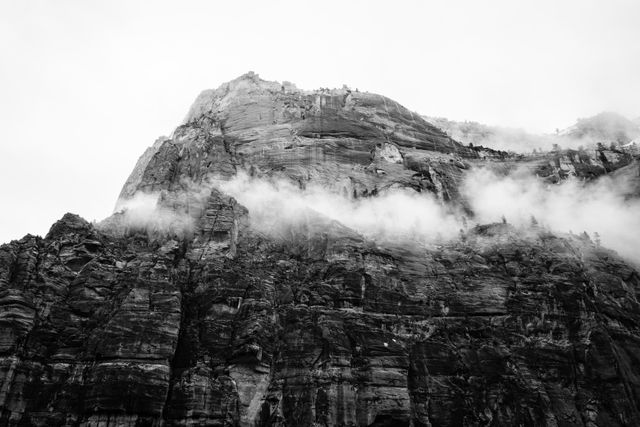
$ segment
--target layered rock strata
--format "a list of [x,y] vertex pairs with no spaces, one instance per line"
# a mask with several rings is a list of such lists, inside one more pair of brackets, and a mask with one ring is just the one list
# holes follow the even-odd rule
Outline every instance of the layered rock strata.
[[537,225],[523,232],[507,224],[482,225],[462,232],[458,239],[429,245],[398,241],[372,241],[323,215],[309,214],[276,236],[251,228],[251,212],[215,187],[196,187],[211,178],[226,180],[243,171],[255,177],[286,180],[303,187],[317,184],[348,197],[373,197],[379,190],[399,188],[433,192],[444,203],[459,203],[458,182],[479,157],[393,101],[377,95],[346,90],[303,92],[290,85],[265,82],[251,73],[199,97],[184,122],[170,138],[161,139],[142,157],[121,193],[121,206],[141,193],[157,193],[160,212],[178,215],[186,220],[166,233],[163,221],[143,228],[131,222],[125,207],[97,226],[68,213],[44,237],[28,236],[0,247],[0,425],[69,426],[402,426],[632,426],[640,424],[640,276],[637,270],[586,237],[558,236]]

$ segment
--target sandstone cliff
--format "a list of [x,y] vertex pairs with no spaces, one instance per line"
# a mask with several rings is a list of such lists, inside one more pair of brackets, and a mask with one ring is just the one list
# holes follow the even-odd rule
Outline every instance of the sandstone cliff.
[[[117,213],[97,226],[67,213],[44,238],[28,236],[0,247],[0,424],[51,426],[233,426],[464,426],[632,426],[640,424],[640,275],[634,268],[586,236],[556,235],[537,225],[523,231],[508,224],[477,225],[461,231],[458,238],[424,245],[414,241],[376,241],[312,211],[276,235],[251,227],[251,212],[217,187],[202,184],[231,178],[242,171],[254,177],[286,180],[302,188],[315,184],[349,198],[373,197],[382,190],[401,189],[429,193],[446,205],[465,210],[458,186],[466,170],[483,161],[476,151],[460,145],[419,117],[386,97],[344,89],[303,92],[291,85],[266,82],[251,73],[211,91],[203,92],[173,136],[160,140],[144,154],[123,189]],[[132,222],[127,206],[140,194],[157,194],[156,223]]]

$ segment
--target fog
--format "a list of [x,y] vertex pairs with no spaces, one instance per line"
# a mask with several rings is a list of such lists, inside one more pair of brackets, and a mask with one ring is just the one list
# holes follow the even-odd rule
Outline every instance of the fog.
[[119,201],[117,211],[110,217],[98,224],[100,229],[125,233],[140,231],[144,231],[151,237],[155,235],[170,235],[180,237],[184,236],[192,232],[195,224],[193,219],[183,208],[167,206],[162,200],[166,193],[156,192],[150,193],[138,192],[131,199]]
[[589,233],[594,241],[599,237],[602,245],[613,249],[628,258],[640,261],[640,199],[627,199],[627,176],[612,178],[605,176],[589,184],[574,178],[558,184],[547,184],[526,170],[517,170],[506,176],[498,175],[487,169],[476,168],[468,174],[462,185],[462,193],[474,214],[473,218],[464,218],[460,211],[446,206],[429,193],[417,193],[411,190],[394,190],[382,193],[375,197],[355,199],[345,197],[314,186],[303,190],[285,181],[273,182],[249,179],[245,174],[220,184],[221,190],[235,198],[249,209],[253,225],[263,230],[298,219],[306,209],[310,209],[342,223],[368,237],[376,239],[398,239],[409,238],[426,242],[456,238],[461,230],[474,225],[502,221],[503,217],[511,224],[523,229],[531,225],[533,216],[538,224],[559,233]]
[[414,239],[426,241],[442,238],[452,238],[459,232],[460,226],[459,215],[441,203],[431,193],[417,193],[411,190],[396,189],[379,193],[376,197],[358,198],[346,197],[318,186],[311,185],[303,190],[289,182],[284,180],[268,180],[252,179],[242,173],[229,181],[219,181],[219,186],[222,191],[232,196],[249,209],[251,224],[262,232],[278,231],[292,222],[297,222],[311,211],[316,212],[338,222],[370,238],[386,240],[393,239]]
[[524,232],[534,223],[556,232],[581,234],[585,231],[596,241],[630,259],[640,262],[639,242],[640,238],[640,201],[636,198],[628,199],[628,174],[613,178],[606,176],[588,184],[573,177],[559,184],[547,184],[524,169],[516,170],[505,176],[484,168],[475,168],[468,173],[461,186],[461,193],[473,213],[473,217],[466,217],[458,205],[443,203],[430,193],[418,193],[409,189],[396,189],[384,191],[373,197],[357,198],[342,195],[312,184],[303,189],[284,179],[255,179],[242,172],[228,181],[210,176],[202,183],[183,182],[180,191],[147,193],[138,193],[131,199],[121,202],[115,215],[102,223],[103,228],[115,225],[122,230],[143,230],[151,235],[159,233],[181,237],[193,232],[207,198],[214,187],[234,198],[248,209],[250,225],[259,232],[279,236],[293,226],[309,219],[311,214],[320,215],[340,223],[371,239],[378,240],[412,240],[424,243],[434,243],[457,238],[461,231],[478,224],[506,221]]
[[613,142],[617,144],[624,144],[640,137],[640,126],[635,122],[619,114],[611,112],[603,112],[590,117],[577,119],[573,125],[564,129],[556,129],[555,133],[536,134],[521,129],[497,126],[492,126],[472,121],[459,122],[441,117],[425,117],[425,119],[441,129],[454,139],[466,145],[470,143],[474,145],[486,147],[496,150],[526,154],[535,151],[550,151],[557,146],[564,149],[573,149],[594,147],[599,143],[604,143],[607,147]]
[[627,199],[628,189],[628,175],[611,178],[606,175],[591,183],[585,183],[574,178],[569,179],[559,184],[548,184],[524,171],[516,171],[507,176],[499,176],[487,169],[475,169],[468,176],[463,185],[462,192],[469,202],[475,214],[475,220],[481,223],[500,221],[503,215],[508,222],[518,226],[525,227],[531,224],[532,216],[541,224],[555,231],[581,233],[585,230],[595,240],[596,232],[600,236],[601,244],[617,251],[622,255],[640,262],[640,199]]
[[[553,148],[553,144],[560,142],[556,135],[548,134],[537,134],[529,133],[522,129],[494,126],[484,124],[473,121],[468,121],[460,122],[441,117],[423,117],[429,122],[433,124],[442,130],[454,139],[466,145],[471,143],[476,146],[481,146],[501,151],[508,151],[518,153],[531,153],[534,149],[537,150],[549,151]],[[578,147],[574,141],[568,140],[562,143],[570,145],[564,148],[573,148]]]
[[528,154],[534,152],[547,152],[557,148],[564,149],[594,148],[599,141],[589,136],[578,138],[566,136],[549,134],[531,134],[519,129],[493,127],[490,134],[476,140],[475,145],[481,145],[495,150],[511,152],[521,154]]
[[179,190],[175,191],[164,190],[160,191],[138,191],[132,198],[118,200],[114,214],[99,223],[99,228],[113,232],[122,233],[144,231],[151,237],[161,235],[169,235],[180,238],[188,236],[194,232],[197,219],[200,215],[209,196],[212,188],[210,184],[199,184],[184,178],[180,183]]

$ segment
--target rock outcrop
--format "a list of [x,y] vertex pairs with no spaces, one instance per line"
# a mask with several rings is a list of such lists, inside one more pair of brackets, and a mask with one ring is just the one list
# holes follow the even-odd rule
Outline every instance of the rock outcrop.
[[286,178],[304,187],[311,182],[336,191],[358,196],[367,195],[389,187],[405,187],[420,190],[432,190],[441,185],[443,198],[456,198],[458,180],[466,166],[464,159],[478,157],[474,151],[462,146],[419,116],[384,96],[345,89],[307,92],[298,90],[293,85],[262,81],[256,74],[249,73],[212,91],[205,91],[198,97],[182,125],[177,128],[171,137],[153,146],[154,155],[145,154],[126,183],[121,197],[126,199],[139,191],[173,190],[187,179],[199,183],[208,175],[227,177],[242,169],[257,177]]
[[[482,225],[461,231],[460,238],[429,245],[398,241],[373,241],[319,214],[309,214],[276,236],[251,228],[251,212],[217,188],[197,186],[214,176],[224,181],[243,171],[255,177],[284,179],[303,187],[314,183],[349,197],[369,197],[384,189],[402,188],[435,193],[443,203],[462,203],[457,188],[464,171],[479,160],[476,152],[458,144],[416,115],[385,97],[346,90],[306,92],[248,75],[199,96],[183,124],[168,138],[159,140],[142,158],[123,189],[120,206],[144,192],[158,194],[157,206],[169,219],[143,228],[131,221],[125,207],[98,226],[67,213],[44,238],[29,236],[0,247],[0,425],[73,426],[465,426],[640,426],[640,273],[613,253],[584,236],[558,236],[537,225],[523,232],[507,224]],[[176,228],[173,213],[185,219]]]
[[477,154],[480,160],[470,159],[470,163],[475,166],[485,167],[506,172],[510,172],[517,169],[524,169],[550,183],[558,183],[571,177],[583,180],[592,180],[630,166],[634,168],[633,164],[638,156],[628,151],[599,145],[590,149],[559,149],[550,151],[524,155],[494,150],[486,147],[478,146],[471,147]]

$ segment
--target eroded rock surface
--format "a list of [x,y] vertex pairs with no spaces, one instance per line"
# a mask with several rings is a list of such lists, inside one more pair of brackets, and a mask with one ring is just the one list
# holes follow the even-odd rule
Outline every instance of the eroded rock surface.
[[125,210],[96,227],[73,214],[64,215],[44,238],[31,236],[0,246],[0,425],[77,426],[515,426],[640,426],[640,274],[615,254],[583,237],[555,235],[537,226],[525,233],[506,224],[481,225],[461,233],[460,238],[434,245],[387,241],[374,242],[320,215],[308,215],[277,236],[252,230],[249,210],[214,188],[185,195],[184,191],[213,174],[224,180],[243,170],[256,176],[277,177],[304,185],[312,183],[360,197],[380,189],[397,187],[434,192],[444,201],[457,201],[457,181],[477,156],[388,98],[345,90],[305,93],[291,86],[265,82],[251,74],[200,96],[182,126],[147,152],[123,189],[123,201],[140,191],[159,192],[161,208],[187,216],[190,228],[170,233],[127,226]]
[[142,158],[125,185],[121,198],[129,198],[138,191],[155,191],[172,189],[188,180],[199,183],[207,176],[229,177],[241,169],[257,177],[283,178],[298,183],[302,188],[311,182],[335,191],[357,196],[368,195],[387,188],[403,187],[431,191],[441,186],[440,196],[449,200],[456,197],[459,180],[466,166],[465,159],[478,157],[474,151],[461,145],[416,114],[384,96],[345,89],[336,90],[302,91],[289,84],[262,81],[256,74],[249,73],[214,90],[203,92],[193,105],[183,124],[174,131],[172,137],[155,144]]

